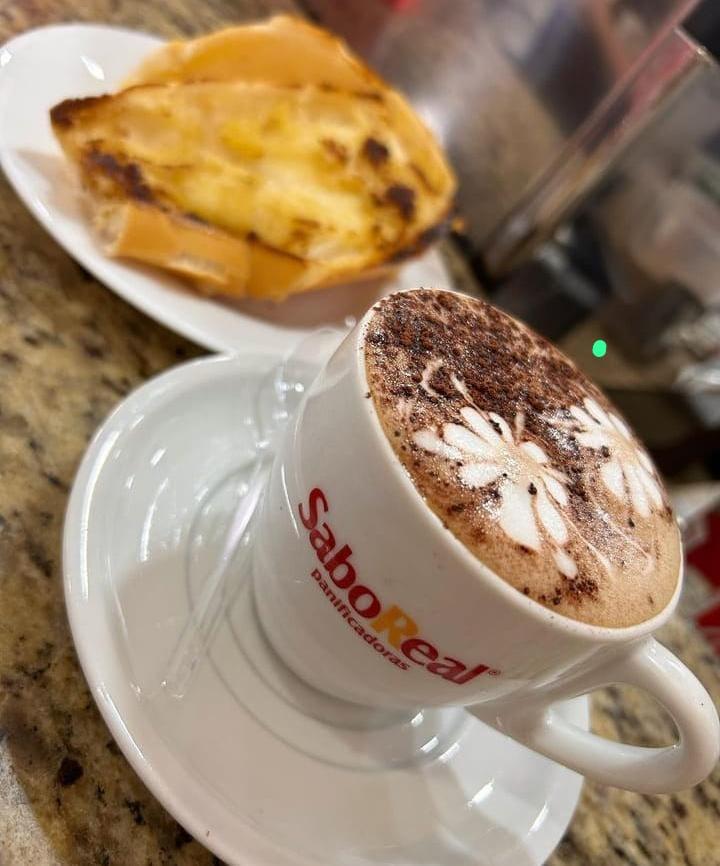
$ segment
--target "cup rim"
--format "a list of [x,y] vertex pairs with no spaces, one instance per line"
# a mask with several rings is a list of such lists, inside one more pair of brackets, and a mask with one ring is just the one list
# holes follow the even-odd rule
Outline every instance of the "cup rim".
[[[539,602],[523,594],[472,553],[452,531],[444,530],[442,536],[469,571],[475,571],[511,604],[521,612],[548,627],[562,631],[568,635],[600,643],[627,643],[651,634],[667,622],[675,610],[682,590],[684,571],[684,556],[680,558],[675,588],[670,599],[663,609],[651,618],[629,626],[600,626],[574,619],[564,614],[550,610]],[[391,473],[410,500],[421,507],[417,510],[428,531],[438,533],[443,527],[437,514],[427,505],[394,451],[378,417],[373,398],[361,402],[366,405],[375,434],[383,442],[380,446],[382,452],[392,466]],[[355,341],[354,361],[359,377],[359,397],[370,392],[365,363],[365,334],[376,309],[375,303],[362,316],[350,337]],[[459,295],[463,293],[443,288],[427,287],[435,290]],[[389,295],[410,293],[418,289],[396,290]],[[680,533],[676,522],[676,532]]]

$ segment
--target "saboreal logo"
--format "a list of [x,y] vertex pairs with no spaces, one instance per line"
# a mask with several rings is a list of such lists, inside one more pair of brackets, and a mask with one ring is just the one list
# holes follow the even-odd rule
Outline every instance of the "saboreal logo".
[[[458,685],[463,685],[485,673],[497,676],[500,672],[483,664],[470,666],[457,659],[442,653],[430,640],[419,636],[419,626],[413,618],[396,604],[384,605],[375,591],[359,581],[352,559],[352,548],[346,543],[338,544],[331,526],[323,517],[331,511],[326,494],[316,486],[309,493],[307,504],[298,504],[298,510],[301,522],[308,531],[308,540],[332,585],[343,593],[340,597],[323,577],[319,569],[315,569],[312,575],[338,612],[362,639],[398,667],[406,670],[410,667],[405,660],[425,668],[427,672]],[[401,654],[396,656],[385,644],[382,637]]]

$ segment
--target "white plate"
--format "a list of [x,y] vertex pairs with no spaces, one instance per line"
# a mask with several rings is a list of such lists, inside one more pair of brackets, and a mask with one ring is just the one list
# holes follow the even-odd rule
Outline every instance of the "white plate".
[[432,286],[452,288],[451,280],[437,251],[431,250],[404,266],[393,279],[330,289],[292,298],[282,304],[253,301],[222,302],[195,295],[179,280],[154,269],[124,263],[105,256],[82,212],[79,193],[50,127],[48,112],[53,105],[66,98],[100,94],[115,90],[142,58],[161,43],[159,39],[141,33],[103,26],[73,24],[47,27],[25,33],[0,47],[0,163],[12,186],[40,223],[72,256],[121,297],[165,325],[208,348],[220,351],[282,348],[308,330],[324,325],[342,323],[348,316],[357,318],[379,297],[395,288]]
[[[260,379],[274,362],[267,356],[204,359],[180,366],[149,382],[125,399],[98,431],[78,471],[68,507],[64,535],[65,594],[73,636],[88,683],[106,721],[128,760],[163,805],[200,841],[228,862],[248,866],[459,866],[540,866],[560,839],[578,802],[581,777],[535,754],[458,710],[446,711],[427,723],[442,728],[440,744],[430,739],[423,748],[430,757],[395,767],[376,759],[385,731],[358,734],[314,719],[297,710],[257,653],[257,634],[241,574],[236,575],[239,591],[227,607],[211,648],[182,699],[169,697],[158,686],[202,581],[219,555],[231,510],[232,480],[252,449],[254,393]],[[588,727],[587,699],[567,703],[563,711],[576,723]]]

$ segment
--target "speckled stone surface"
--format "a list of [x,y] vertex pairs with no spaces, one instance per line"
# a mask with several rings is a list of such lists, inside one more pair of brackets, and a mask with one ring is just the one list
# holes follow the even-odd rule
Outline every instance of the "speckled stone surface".
[[[36,225],[4,181],[0,184],[0,866],[110,866],[159,866],[163,864],[210,864],[218,861],[186,833],[150,795],[115,746],[92,701],[74,654],[62,599],[60,549],[62,522],[69,486],[88,439],[101,419],[124,394],[153,374],[199,353],[198,348],[175,336],[123,303],[82,270]],[[702,866],[720,865],[720,770],[697,790],[670,797],[644,797],[586,784],[580,806],[564,840],[550,862],[553,866],[683,864]],[[0,42],[27,27],[64,20],[110,21],[166,35],[195,32],[291,5],[231,0],[170,0],[162,5],[135,0],[0,0]],[[618,688],[601,693],[595,700],[593,723],[596,731],[640,744],[668,740],[672,730],[662,713],[642,695]],[[720,665],[694,630],[678,616],[661,636],[699,675],[720,703]]]

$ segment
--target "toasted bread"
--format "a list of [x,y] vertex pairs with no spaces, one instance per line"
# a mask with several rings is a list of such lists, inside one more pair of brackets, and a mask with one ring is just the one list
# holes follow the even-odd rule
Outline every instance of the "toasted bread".
[[192,280],[200,291],[207,294],[245,295],[251,264],[251,254],[248,244],[221,231],[142,202],[93,197],[89,203],[93,209],[93,222],[110,255],[134,259],[164,268]]
[[264,22],[225,30],[188,42],[172,42],[153,52],[128,81],[128,90],[114,96],[65,101],[51,110],[52,125],[69,159],[78,167],[110,253],[156,264],[190,277],[204,291],[280,299],[291,294],[392,269],[402,259],[420,252],[446,225],[456,186],[455,178],[433,136],[399,93],[388,86],[330,33],[283,14]]
[[345,43],[330,33],[299,18],[287,15],[277,15],[267,20],[224,29],[189,41],[175,41],[167,43],[152,53],[124,83],[125,87],[141,84],[180,83],[195,81],[228,81],[265,82],[288,86],[325,85],[345,90],[386,90],[388,85],[351,52]]
[[[219,292],[281,297],[371,270],[414,252],[447,216],[452,179],[441,157],[416,134],[414,118],[397,117],[396,106],[381,93],[353,93],[317,85],[298,88],[234,81],[136,86],[113,96],[64,101],[51,111],[52,125],[68,157],[79,167],[86,188],[103,204],[99,211],[133,202],[125,217],[143,221],[143,237],[127,229],[114,238],[108,251],[155,263],[205,282]],[[188,242],[196,229],[199,242],[183,257],[170,241],[169,222],[182,227],[182,243]],[[237,243],[230,267],[224,256]],[[257,264],[271,269],[260,277]],[[157,213],[158,227],[154,229],[152,214]],[[215,253],[221,259],[212,267]]]

